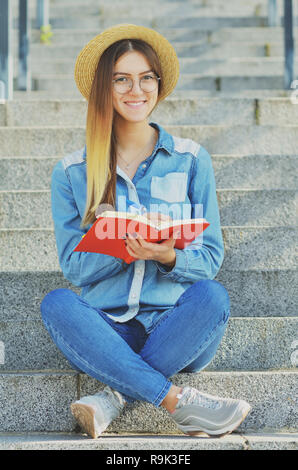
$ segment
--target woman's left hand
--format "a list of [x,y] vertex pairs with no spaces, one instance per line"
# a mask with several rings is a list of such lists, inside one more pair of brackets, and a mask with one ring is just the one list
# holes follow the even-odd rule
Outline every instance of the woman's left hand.
[[129,254],[135,258],[139,259],[148,260],[154,260],[166,265],[170,266],[174,266],[176,257],[176,253],[174,249],[175,244],[177,236],[179,236],[176,231],[169,239],[164,241],[161,243],[155,243],[147,242],[141,235],[136,233],[134,237],[131,233],[126,238],[126,247]]

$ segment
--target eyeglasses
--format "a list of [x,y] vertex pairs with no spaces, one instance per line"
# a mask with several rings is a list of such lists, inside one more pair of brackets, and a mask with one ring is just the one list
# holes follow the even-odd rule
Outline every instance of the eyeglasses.
[[[143,92],[152,92],[157,88],[160,77],[151,74],[143,76],[139,80],[139,85]],[[113,80],[112,81],[115,91],[121,94],[124,94],[128,92],[132,89],[134,81],[130,78],[123,76]]]

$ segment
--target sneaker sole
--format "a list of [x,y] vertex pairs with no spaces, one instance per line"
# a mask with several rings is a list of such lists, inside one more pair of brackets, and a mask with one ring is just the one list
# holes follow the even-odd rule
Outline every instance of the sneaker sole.
[[180,430],[187,434],[191,436],[198,436],[202,435],[202,433],[206,434],[210,437],[216,438],[224,436],[233,432],[244,420],[252,409],[250,405],[246,403],[242,403],[241,406],[242,410],[242,414],[241,418],[237,421],[221,429],[215,431],[211,431],[206,428],[201,427],[200,429],[193,429],[196,427],[192,425],[186,426],[177,425]]
[[94,439],[98,437],[99,434],[95,428],[95,411],[93,407],[89,405],[77,403],[70,404],[71,411],[73,415],[80,425],[83,430],[90,436]]

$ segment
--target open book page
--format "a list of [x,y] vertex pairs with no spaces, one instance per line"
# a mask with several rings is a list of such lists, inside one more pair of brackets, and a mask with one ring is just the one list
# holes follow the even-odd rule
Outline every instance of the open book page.
[[170,221],[162,221],[164,220],[157,221],[153,221],[149,219],[144,215],[135,214],[127,212],[113,211],[105,211],[100,214],[100,218],[101,217],[122,218],[134,220],[138,220],[138,221],[146,224],[158,230],[162,230],[166,228],[189,224],[192,223],[201,223],[206,222],[204,218],[190,219],[177,219]]

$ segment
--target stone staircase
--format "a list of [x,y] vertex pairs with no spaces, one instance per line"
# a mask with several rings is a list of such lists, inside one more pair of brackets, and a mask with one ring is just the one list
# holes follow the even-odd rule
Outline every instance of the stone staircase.
[[[283,90],[283,33],[281,27],[267,28],[266,0],[243,1],[205,0],[151,0],[149,9],[147,2],[115,1],[52,0],[50,7],[53,36],[51,45],[39,44],[39,31],[32,29],[31,58],[33,92],[14,91],[14,100],[0,105],[0,189],[1,283],[0,338],[3,351],[0,367],[0,449],[294,449],[298,443],[297,416],[297,277],[295,251],[297,208],[296,174],[298,150],[298,105],[293,102],[293,93]],[[252,406],[252,411],[235,433],[222,439],[187,437],[178,431],[165,411],[143,402],[128,407],[100,439],[92,440],[82,434],[70,412],[69,404],[83,395],[94,393],[104,386],[88,376],[75,372],[52,342],[41,321],[39,306],[44,294],[58,287],[67,287],[80,292],[63,278],[57,259],[50,204],[50,178],[53,165],[66,154],[84,146],[87,103],[77,91],[73,77],[75,59],[84,44],[104,28],[123,21],[151,27],[165,35],[177,51],[182,69],[177,88],[151,116],[150,120],[158,122],[174,135],[191,138],[205,147],[212,154],[225,248],[225,260],[216,279],[227,288],[231,299],[231,317],[225,337],[215,358],[206,370],[198,374],[178,374],[172,378],[175,384],[188,383],[208,393],[246,399]],[[30,3],[30,14],[33,22],[35,2]],[[296,38],[298,30],[297,12],[295,12]]]

